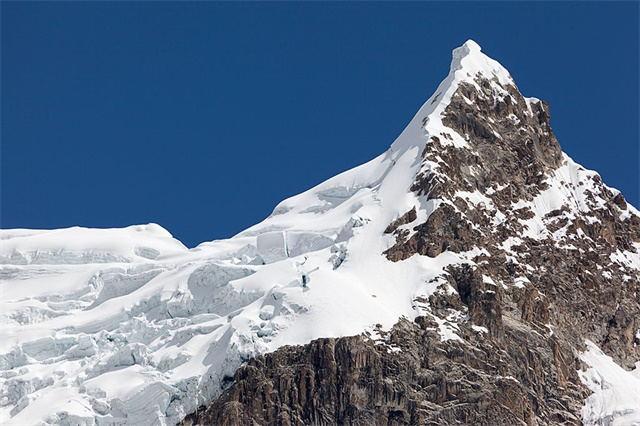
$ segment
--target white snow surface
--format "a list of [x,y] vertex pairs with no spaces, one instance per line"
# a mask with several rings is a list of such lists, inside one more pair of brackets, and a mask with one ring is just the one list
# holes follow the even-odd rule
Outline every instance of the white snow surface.
[[582,382],[594,393],[587,398],[586,403],[582,410],[583,422],[587,425],[608,425],[615,426],[640,425],[640,365],[636,364],[636,368],[632,371],[628,371],[622,368],[603,352],[592,341],[586,341],[587,349],[580,357],[589,367],[586,371],[578,371]]
[[[0,230],[0,425],[57,424],[173,424],[221,392],[221,386],[245,360],[288,344],[304,344],[316,338],[354,335],[374,329],[377,323],[388,329],[401,318],[429,314],[428,307],[414,301],[418,297],[426,298],[435,291],[444,266],[467,261],[478,253],[443,253],[434,259],[416,255],[404,261],[390,262],[381,254],[394,243],[393,237],[383,233],[388,224],[415,207],[422,221],[436,208],[439,200],[423,201],[409,190],[422,164],[421,152],[429,138],[444,131],[452,135],[454,146],[465,146],[465,139],[442,124],[441,116],[461,80],[472,84],[478,73],[502,82],[512,82],[508,72],[498,63],[484,55],[472,40],[454,50],[450,73],[385,153],[280,203],[269,217],[230,239],[207,242],[189,250],[155,223],[118,229]],[[575,191],[567,194],[544,194],[532,202],[540,215],[554,208],[558,197],[575,199]],[[442,340],[457,340],[455,319],[461,315],[453,311],[450,319],[436,319]],[[572,179],[572,162],[567,158],[568,171],[559,171],[559,178]],[[480,194],[466,194],[477,203],[485,200]],[[536,235],[537,223],[530,223],[530,233]]]
[[52,230],[34,230],[22,229],[0,230],[0,264],[67,264],[129,262],[143,261],[147,259],[160,259],[179,254],[187,250],[183,244],[173,238],[170,233],[157,224],[147,224],[118,229],[90,229],[78,227]]

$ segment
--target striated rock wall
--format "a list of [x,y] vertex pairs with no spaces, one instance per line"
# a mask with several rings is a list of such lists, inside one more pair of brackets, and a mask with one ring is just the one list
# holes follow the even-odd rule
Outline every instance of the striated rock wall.
[[573,358],[565,359],[562,344],[555,339],[546,339],[516,321],[506,320],[505,339],[494,339],[467,325],[461,329],[464,340],[441,341],[433,323],[425,317],[419,317],[413,322],[404,319],[377,341],[363,336],[316,340],[305,346],[285,347],[273,353],[253,359],[236,373],[232,386],[210,405],[185,419],[182,424],[225,425],[275,424],[286,425],[319,424],[403,425],[408,424],[439,425],[462,424],[479,424],[490,425],[579,424],[579,408],[587,393],[579,384]]

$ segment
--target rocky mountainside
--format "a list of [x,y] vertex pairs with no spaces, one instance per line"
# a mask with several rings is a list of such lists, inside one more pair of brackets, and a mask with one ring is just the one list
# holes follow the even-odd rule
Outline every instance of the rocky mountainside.
[[543,101],[522,96],[508,71],[471,41],[454,50],[450,72],[385,154],[280,203],[267,219],[228,240],[212,241],[189,251],[156,224],[115,230],[72,229],[52,231],[0,230],[2,328],[0,332],[0,422],[19,425],[42,422],[57,424],[434,424],[640,424],[640,214],[594,172],[582,168],[563,153],[551,129],[549,107]]
[[[390,223],[385,232],[394,236],[396,242],[384,252],[389,261],[400,262],[417,255],[435,258],[447,251],[459,253],[476,251],[466,262],[445,267],[434,279],[438,288],[427,298],[413,299],[428,313],[411,321],[403,319],[388,332],[379,331],[376,340],[369,335],[317,340],[305,346],[287,347],[251,361],[237,372],[231,385],[223,395],[184,422],[203,424],[523,424],[640,423],[636,408],[640,410],[640,374],[629,378],[630,404],[619,409],[598,403],[584,405],[586,397],[603,382],[598,372],[588,376],[589,360],[580,355],[590,350],[605,360],[597,345],[623,367],[631,370],[640,359],[640,286],[637,255],[640,244],[640,219],[620,193],[605,186],[597,174],[583,169],[564,155],[551,129],[548,105],[536,99],[523,97],[511,79],[502,74],[462,69],[466,73],[440,115],[437,132],[430,131],[432,116],[423,117],[428,140],[421,152],[420,168],[410,188],[421,202]],[[455,339],[444,339],[437,331],[441,322],[448,322],[457,330]],[[453,55],[471,55],[480,49],[470,41]],[[430,213],[418,219],[417,208],[428,206]],[[432,103],[444,94],[436,93]]]

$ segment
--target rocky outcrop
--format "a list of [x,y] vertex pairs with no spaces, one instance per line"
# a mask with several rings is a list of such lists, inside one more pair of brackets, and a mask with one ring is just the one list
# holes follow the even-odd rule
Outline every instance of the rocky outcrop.
[[[627,213],[629,208],[623,196],[606,187],[596,173],[581,170],[580,180],[566,181],[562,174],[569,161],[564,157],[550,126],[549,106],[542,101],[524,98],[515,86],[478,76],[472,84],[462,82],[443,115],[443,121],[450,129],[463,137],[466,143],[463,147],[443,143],[452,137],[448,133],[432,136],[423,153],[425,166],[412,186],[414,192],[428,200],[439,200],[439,205],[424,222],[401,234],[396,234],[396,243],[384,253],[391,261],[400,261],[416,253],[434,257],[445,251],[464,252],[477,248],[485,251],[474,258],[477,273],[450,271],[445,278],[453,282],[473,322],[484,325],[488,321],[492,335],[499,336],[500,310],[520,310],[520,321],[544,330],[552,329],[576,351],[586,337],[604,347],[617,361],[630,368],[640,359],[640,342],[634,332],[639,329],[640,307],[640,282],[637,270],[624,261],[624,252],[635,253],[640,245],[640,221],[637,215]],[[534,201],[546,191],[555,191],[554,198],[568,193],[561,207],[545,213],[541,220]],[[489,292],[481,286],[481,274],[496,284]]]
[[411,223],[417,219],[417,213],[415,207],[406,213],[399,218],[394,221],[385,229],[384,233],[389,234],[394,232],[401,226]]
[[565,349],[557,340],[534,335],[526,328],[508,320],[504,331],[510,342],[506,344],[504,339],[494,339],[465,325],[461,331],[465,339],[442,342],[433,322],[423,316],[412,322],[403,320],[377,341],[364,336],[316,340],[305,346],[285,347],[273,353],[253,359],[236,373],[231,386],[212,404],[185,419],[183,425],[236,425],[265,424],[298,425],[308,424],[329,425],[337,424],[396,425],[415,424],[428,425],[475,424],[493,425],[579,424],[579,406],[586,393],[578,383],[575,358],[563,356]]
[[396,261],[405,259],[416,253],[433,257],[447,250],[459,252],[469,250],[475,246],[480,237],[474,230],[469,221],[463,219],[460,213],[456,212],[454,208],[448,205],[444,205],[433,212],[429,217],[426,222],[417,226],[413,237],[392,247],[385,253],[390,260]]

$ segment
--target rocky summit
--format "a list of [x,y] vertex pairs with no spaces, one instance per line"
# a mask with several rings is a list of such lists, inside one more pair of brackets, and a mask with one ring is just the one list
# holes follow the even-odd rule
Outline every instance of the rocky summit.
[[157,224],[109,230],[75,228],[53,231],[3,230],[0,257],[3,312],[0,340],[0,422],[19,425],[41,422],[57,424],[315,425],[439,425],[462,424],[503,425],[640,425],[640,213],[594,172],[581,167],[563,152],[551,128],[549,104],[521,94],[509,72],[471,40],[454,50],[449,74],[384,154],[283,202],[262,222],[227,240],[212,241],[189,251]]

